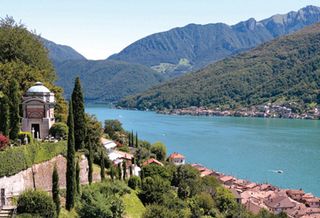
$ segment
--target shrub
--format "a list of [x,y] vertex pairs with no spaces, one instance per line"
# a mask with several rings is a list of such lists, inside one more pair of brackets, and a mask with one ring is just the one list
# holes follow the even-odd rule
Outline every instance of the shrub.
[[163,143],[159,142],[157,142],[151,145],[151,152],[156,155],[156,159],[158,159],[160,161],[164,161],[166,157],[166,153],[167,153],[166,147]]
[[58,123],[54,123],[51,128],[50,127],[49,134],[50,134],[56,138],[60,138],[61,137],[63,138],[67,136],[68,132],[68,127],[65,123],[61,122],[56,122]]
[[38,143],[22,146],[10,148],[0,152],[0,158],[1,162],[0,167],[0,177],[13,175],[21,171],[26,169],[34,164],[49,160],[59,154],[64,154],[66,151],[66,145],[65,140],[57,143]]
[[171,210],[164,206],[155,204],[154,204],[147,206],[145,213],[143,214],[143,218],[156,218],[154,217],[161,218],[169,218],[167,217],[174,218],[178,218],[180,214],[176,213],[176,212]]
[[18,199],[17,206],[17,212],[20,214],[27,213],[41,216],[42,217],[56,217],[56,210],[55,205],[52,199],[46,192],[42,191],[30,191],[30,190],[21,194]]
[[141,178],[137,176],[131,176],[128,181],[128,185],[130,188],[135,189],[139,188],[141,185]]
[[27,135],[28,143],[32,143],[32,136],[30,132],[21,132],[23,131],[19,132],[18,137],[19,140],[20,138],[21,142],[21,143],[25,144],[25,138]]
[[1,134],[0,135],[0,150],[3,150],[8,146],[9,140],[7,137]]
[[121,218],[124,211],[124,204],[119,196],[122,196],[128,192],[127,188],[124,183],[117,182],[115,183],[108,183],[105,182],[101,183],[95,183],[91,185],[84,188],[81,197],[81,207],[78,208],[78,210],[80,217],[100,217]]

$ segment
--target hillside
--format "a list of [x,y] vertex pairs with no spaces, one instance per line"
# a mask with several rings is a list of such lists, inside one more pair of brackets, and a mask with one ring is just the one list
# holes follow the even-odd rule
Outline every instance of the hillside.
[[141,92],[163,81],[163,76],[147,67],[139,64],[131,64],[123,62],[102,60],[103,61],[75,60],[71,60],[60,63],[55,63],[55,67],[58,79],[56,84],[64,88],[66,98],[69,98],[73,88],[74,80],[78,75],[82,82],[86,102],[114,102],[126,96]]
[[53,42],[43,38],[40,38],[40,40],[47,49],[49,54],[49,58],[54,62],[60,62],[68,60],[85,60],[86,58],[79,53],[77,51],[70,47],[69,46],[57,44]]
[[292,12],[282,15],[275,15],[265,20],[257,21],[252,18],[248,20],[232,26],[222,23],[202,25],[190,24],[184,27],[178,28],[148,36],[135,42],[124,49],[120,53],[110,56],[108,60],[120,60],[132,63],[139,63],[151,67],[159,72],[167,73],[172,76],[176,76],[188,71],[199,69],[208,64],[225,58],[255,47],[260,44],[271,40],[275,38],[298,30],[306,26],[320,22],[320,7],[308,6],[296,12]]
[[182,108],[192,106],[210,106],[208,107],[236,108],[242,106],[256,105],[270,101],[287,102],[296,102],[300,105],[304,105],[312,102],[320,103],[320,23],[304,29],[303,30],[262,45],[255,49],[232,58],[228,58],[211,65],[197,72],[188,74],[151,89],[141,94],[128,98],[120,103],[120,106],[133,108],[146,109]]

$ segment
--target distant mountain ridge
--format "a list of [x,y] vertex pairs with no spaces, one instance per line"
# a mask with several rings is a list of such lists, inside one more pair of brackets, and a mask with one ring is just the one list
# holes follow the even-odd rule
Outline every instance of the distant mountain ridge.
[[99,60],[101,61],[85,60],[69,60],[62,62],[56,62],[55,67],[58,79],[56,84],[64,88],[66,98],[69,99],[73,89],[75,77],[79,76],[81,80],[82,85],[86,102],[104,103],[109,102],[109,103],[117,101],[126,96],[138,93],[146,90],[147,89],[164,81],[164,77],[159,73],[145,66],[138,64],[127,63],[119,61]]
[[119,106],[132,108],[158,110],[168,109],[185,108],[190,106],[215,108],[217,107],[231,109],[254,106],[267,103],[275,103],[283,105],[287,105],[295,111],[304,112],[310,109],[311,105],[320,105],[320,23],[318,23],[286,36],[281,37],[249,51],[220,61],[210,65],[199,71],[187,74],[150,89],[137,95],[130,97],[119,103]]
[[320,22],[320,7],[312,6],[308,6],[295,12],[290,12],[283,15],[275,15],[269,18],[257,22],[254,18],[244,21],[232,26],[222,23],[210,24],[204,25],[190,24],[184,27],[171,29],[169,31],[153,34],[137,41],[128,46],[119,53],[113,55],[108,58],[110,60],[118,60],[146,65],[160,72],[163,72],[173,76],[179,75],[185,72],[198,69],[208,64],[236,54],[249,49],[280,36],[291,33],[309,25]]
[[62,62],[68,60],[86,60],[86,58],[74,49],[72,47],[64,45],[57,44],[51,41],[44,38],[40,38],[40,40],[47,49],[49,53],[49,58],[54,62]]

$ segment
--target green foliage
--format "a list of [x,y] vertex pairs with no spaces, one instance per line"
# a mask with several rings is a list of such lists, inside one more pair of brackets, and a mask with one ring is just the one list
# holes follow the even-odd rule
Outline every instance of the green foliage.
[[101,183],[96,183],[89,186],[85,186],[82,193],[80,203],[81,201],[81,205],[78,211],[80,217],[96,217],[117,218],[121,218],[124,211],[124,206],[122,201],[120,197],[125,194],[130,192],[128,188],[122,183],[108,183],[105,182]]
[[68,127],[65,123],[61,122],[58,122],[54,123],[51,127],[49,131],[49,135],[50,134],[56,138],[60,138],[59,137],[65,138],[68,134]]
[[61,141],[57,143],[48,143],[50,142],[42,143],[36,143],[30,144],[23,146],[9,148],[5,150],[0,152],[0,158],[1,162],[0,167],[0,177],[13,175],[32,166],[34,164],[40,163],[51,159],[59,154],[65,154],[67,149],[66,148],[66,141]]
[[63,98],[62,89],[54,85],[55,75],[53,67],[48,57],[46,48],[44,48],[37,35],[28,31],[25,26],[17,23],[10,16],[0,20],[0,78],[1,76],[0,85],[0,91],[9,96],[9,82],[16,79],[18,83],[18,94],[21,95],[31,86],[37,81],[42,81],[49,89],[55,93],[56,101],[55,111],[56,119],[61,121],[65,121],[66,115],[66,104]]
[[1,98],[0,99],[0,131],[3,135],[8,136],[9,136],[10,125],[9,118],[10,120],[9,105],[9,101],[7,96],[5,95]]
[[140,194],[139,195],[140,198],[143,203],[146,204],[159,203],[163,202],[165,193],[169,192],[170,188],[170,184],[168,180],[163,179],[159,176],[155,176],[153,177],[147,177],[143,180]]
[[79,77],[77,77],[75,81],[75,83],[72,95],[72,99],[74,119],[74,128],[75,142],[76,150],[78,150],[84,147],[85,140],[86,134],[85,113],[84,106],[84,102],[82,90]]
[[151,204],[146,207],[146,210],[142,217],[145,218],[156,218],[154,217],[161,218],[178,218],[180,217],[178,213],[176,211],[172,211],[168,208],[164,206],[156,204]]
[[150,151],[154,154],[156,155],[156,159],[160,161],[164,161],[166,158],[166,154],[167,152],[166,147],[163,143],[159,142],[157,142],[153,144],[152,143]]
[[138,197],[136,191],[131,191],[130,194],[126,194],[123,196],[123,200],[125,207],[125,216],[123,217],[137,218],[141,218],[143,213],[145,212],[145,208],[144,206]]
[[104,129],[104,133],[105,133],[109,135],[111,139],[114,139],[116,132],[124,132],[124,129],[122,127],[122,123],[118,120],[106,120],[105,123]]
[[280,100],[284,103],[290,103],[295,102],[302,107],[298,110],[304,111],[306,105],[312,102],[320,103],[320,95],[319,91],[320,77],[320,40],[319,23],[301,31],[265,44],[248,52],[214,63],[199,71],[191,73],[153,88],[141,94],[128,98],[119,104],[121,106],[142,109],[146,108],[156,110],[182,108],[193,106],[204,106],[212,108],[220,107],[222,109],[256,105]]
[[17,211],[20,215],[20,213],[25,213],[34,214],[43,217],[52,217],[52,218],[56,217],[56,207],[52,199],[46,192],[42,191],[26,191],[20,195],[18,199],[17,206]]
[[152,177],[159,176],[164,179],[171,181],[173,175],[172,174],[170,170],[169,170],[165,167],[154,164],[150,164],[145,166],[142,168],[145,177]]
[[[100,138],[101,138],[103,133],[103,129],[100,122],[98,121],[96,117],[92,115],[86,114],[85,119],[86,117],[86,130],[85,147],[88,151],[89,149],[89,143],[92,147],[93,151],[94,164],[95,163],[100,165],[101,157],[101,151],[104,149],[100,142]],[[107,156],[105,155],[106,164],[108,164]]]
[[138,176],[131,176],[128,181],[128,186],[133,189],[135,190],[141,187],[141,178]]
[[9,108],[9,112],[10,118],[9,117],[10,127],[10,131],[9,133],[10,139],[14,140],[18,139],[18,134],[20,130],[20,121],[19,110],[21,98],[19,94],[19,89],[17,81],[14,79],[12,79],[9,86],[9,92],[8,97],[10,100]]
[[223,187],[218,187],[216,190],[215,200],[217,208],[219,209],[219,211],[227,215],[231,215],[234,212],[239,208],[233,195],[230,191]]
[[75,151],[74,130],[74,123],[73,114],[72,101],[70,101],[69,104],[69,108],[68,123],[67,121],[68,127],[68,143],[67,158],[67,162],[66,183],[66,209],[70,211],[74,206],[75,201],[76,187],[76,179],[75,158]]
[[104,181],[105,179],[105,160],[103,151],[101,151],[101,159],[100,157],[101,161],[100,166],[100,171],[101,181]]
[[59,177],[57,169],[57,166],[55,165],[53,170],[52,179],[52,198],[55,205],[56,211],[57,216],[59,216],[60,210],[60,205],[59,182]]

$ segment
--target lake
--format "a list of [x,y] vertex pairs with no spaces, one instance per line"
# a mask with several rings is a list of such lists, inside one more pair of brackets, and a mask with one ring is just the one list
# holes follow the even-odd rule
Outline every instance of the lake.
[[[152,143],[158,141],[165,143],[169,153],[176,152],[182,153],[189,163],[200,163],[211,169],[255,182],[267,182],[283,188],[303,189],[320,197],[320,120],[299,120],[277,119],[251,118],[223,117],[206,117],[163,115],[152,112],[111,109],[103,105],[86,106],[86,112],[95,115],[101,121],[108,119],[117,119],[121,121],[125,130],[137,132],[139,137]],[[276,170],[283,170],[282,174],[276,173]]]

